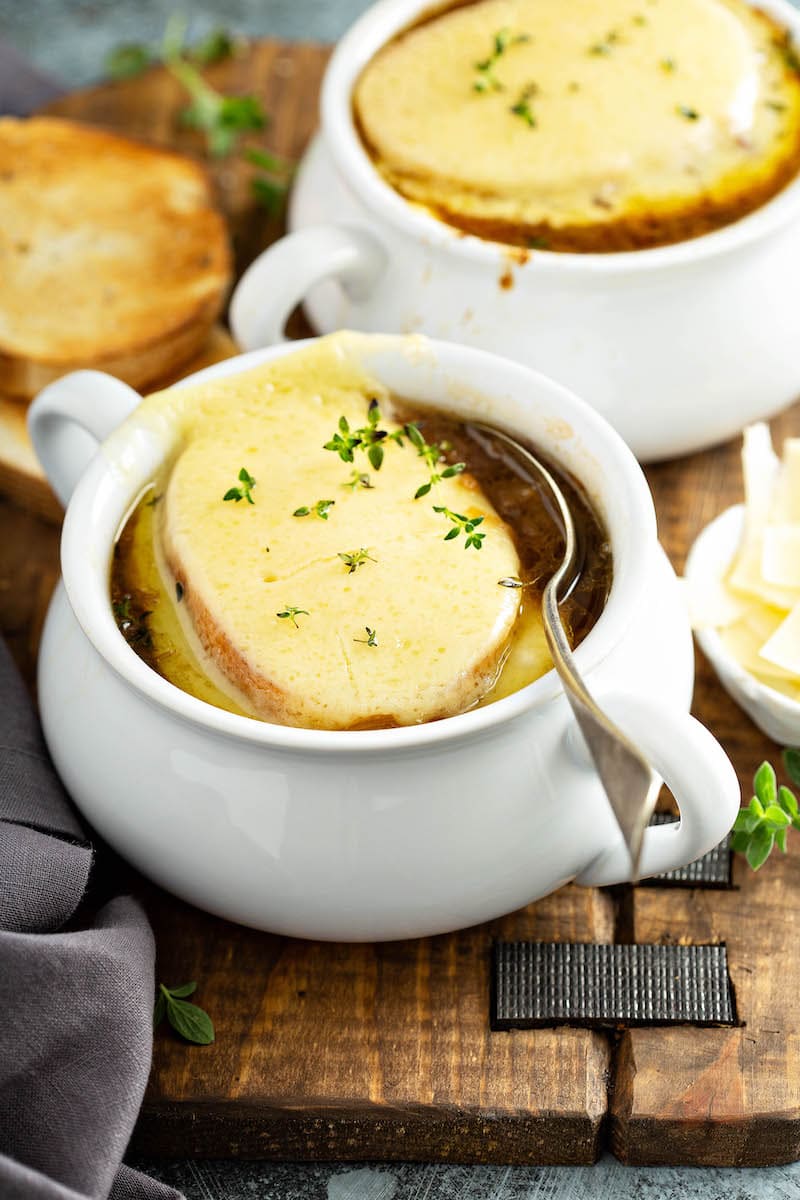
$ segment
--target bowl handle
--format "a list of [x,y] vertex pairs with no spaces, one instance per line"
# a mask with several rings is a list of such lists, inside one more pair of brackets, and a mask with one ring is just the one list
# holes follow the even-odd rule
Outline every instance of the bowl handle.
[[134,410],[141,400],[139,393],[118,379],[99,371],[83,370],[66,375],[45,387],[31,404],[28,414],[28,428],[34,448],[52,488],[65,508],[78,481],[96,452],[100,443]]
[[229,315],[234,340],[245,350],[259,349],[285,340],[285,324],[290,314],[314,285],[326,279],[337,278],[349,297],[358,302],[365,300],[385,268],[388,256],[380,244],[367,230],[354,226],[328,224],[308,227],[286,236],[262,253],[244,273],[232,296]]
[[[641,748],[668,785],[680,808],[680,822],[647,827],[644,837],[640,872],[642,877],[656,875],[684,866],[700,857],[719,843],[730,830],[738,812],[741,796],[738,780],[732,764],[716,739],[702,724],[688,714],[648,697],[615,695],[602,698],[601,702],[628,736]],[[604,886],[628,881],[631,876],[631,862],[620,834],[619,839],[590,863],[576,878],[577,883],[587,886]],[[588,755],[581,741],[581,750],[588,762]]]

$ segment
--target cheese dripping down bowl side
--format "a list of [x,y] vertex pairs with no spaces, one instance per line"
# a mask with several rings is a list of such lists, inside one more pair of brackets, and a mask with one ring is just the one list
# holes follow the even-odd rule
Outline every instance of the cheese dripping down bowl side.
[[[121,636],[110,607],[109,574],[116,538],[130,508],[174,449],[175,427],[124,385],[97,372],[78,372],[45,389],[31,407],[30,432],[49,477],[67,508],[61,547],[62,579],[48,613],[40,651],[39,692],[44,730],[56,766],[85,818],[110,844],[144,874],[189,902],[237,922],[293,936],[338,940],[379,940],[429,935],[467,926],[518,908],[571,880],[599,885],[625,880],[631,871],[624,845],[553,670],[502,700],[436,721],[390,729],[346,731],[286,727],[223,711],[173,686],[144,663]],[[681,806],[681,824],[647,830],[641,870],[650,875],[687,863],[718,843],[733,822],[740,798],[733,769],[714,738],[688,714],[693,675],[691,638],[676,580],[658,544],[652,502],[643,475],[628,448],[604,420],[564,388],[524,367],[479,350],[413,336],[342,334],[368,371],[395,395],[466,418],[479,418],[529,441],[581,482],[609,534],[615,572],[606,607],[575,654],[589,687],[665,778]],[[178,386],[221,380],[312,345],[311,340],[252,351],[207,369]]]
[[[512,246],[457,229],[399,193],[372,162],[354,117],[354,93],[363,70],[398,34],[428,14],[427,0],[384,0],[367,10],[337,45],[323,80],[320,132],[299,166],[289,206],[290,235],[267,250],[246,274],[232,309],[234,331],[241,342],[261,335],[275,341],[296,304],[303,302],[313,328],[324,334],[339,328],[417,332],[490,350],[537,369],[573,390],[610,421],[642,462],[685,454],[729,437],[753,420],[776,412],[800,395],[800,357],[794,352],[800,337],[800,177],[791,178],[781,190],[746,214],[703,235],[647,249],[573,253]],[[681,71],[666,75],[652,58],[653,86],[675,90],[664,111],[677,128],[700,140],[706,125],[680,115]],[[610,25],[598,6],[597,29],[587,27],[579,68],[617,73],[622,47],[597,57],[588,53],[595,31],[599,37]],[[786,0],[767,0],[759,7],[787,33],[789,47],[800,45],[800,12]],[[537,128],[526,131],[531,138],[542,136],[549,96],[541,95]],[[632,26],[625,31],[626,46],[648,31]],[[466,57],[464,89],[470,94],[470,57]],[[560,100],[570,105],[566,73]],[[510,114],[514,136],[526,133]],[[512,50],[503,59],[505,69],[512,69]],[[625,108],[637,111],[637,95]],[[672,61],[666,44],[662,61]]]

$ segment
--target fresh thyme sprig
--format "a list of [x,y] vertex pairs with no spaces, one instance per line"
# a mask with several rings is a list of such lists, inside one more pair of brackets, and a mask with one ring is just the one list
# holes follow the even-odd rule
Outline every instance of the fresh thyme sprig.
[[341,485],[353,491],[360,489],[370,490],[374,488],[369,474],[360,472],[355,468],[351,473],[350,480]]
[[[236,39],[223,28],[216,28],[192,48],[186,45],[187,24],[184,18],[174,16],[168,23],[160,45],[156,49],[140,44],[127,44],[118,47],[108,55],[105,66],[110,77],[117,80],[133,78],[152,65],[162,63],[185,89],[191,103],[179,113],[181,122],[204,134],[208,152],[213,157],[224,157],[236,149],[243,134],[263,130],[270,121],[260,99],[253,95],[225,95],[210,85],[199,70],[229,57],[236,49]],[[251,178],[251,190],[256,200],[273,216],[284,201],[293,168],[287,160],[261,149],[249,148],[245,153],[245,159],[261,170]]]
[[[754,794],[747,807],[741,808],[734,824],[731,844],[734,851],[744,854],[752,869],[757,870],[762,866],[776,845],[785,853],[787,834],[790,828],[800,829],[800,815],[796,795],[786,786],[778,786],[775,769],[766,760],[756,771],[753,782]],[[791,748],[783,751],[783,762],[790,779],[796,786],[800,784],[800,750]]]
[[430,473],[429,480],[418,488],[413,499],[418,499],[428,494],[435,485],[443,479],[453,477],[465,471],[465,464],[461,462],[450,465],[440,472],[436,470],[437,465],[445,459],[442,447],[437,444],[428,444],[416,423],[411,422],[404,425],[404,432],[417,451],[418,456],[422,458]]
[[245,499],[249,504],[254,505],[254,501],[252,497],[252,490],[256,485],[256,479],[250,475],[246,468],[242,467],[239,472],[238,477],[242,487],[232,487],[223,495],[223,501],[233,501],[238,502]]
[[166,1017],[173,1029],[186,1040],[195,1044],[206,1045],[215,1041],[215,1032],[212,1020],[204,1010],[195,1004],[188,1002],[185,998],[195,992],[197,986],[194,981],[186,984],[170,988],[162,984],[159,985],[153,1013],[153,1028],[156,1029]]
[[312,514],[321,519],[327,521],[329,517],[329,509],[335,505],[335,500],[318,500],[312,507],[302,506],[295,510],[292,515],[295,517],[304,517]]
[[370,647],[376,647],[378,646],[376,630],[367,626],[365,630],[368,636],[365,638],[354,637],[352,641],[364,644]]
[[368,561],[376,563],[377,559],[370,555],[367,548],[361,547],[360,549],[349,552],[342,552],[338,553],[338,557],[343,561],[348,568],[348,574],[354,573],[357,569]]
[[537,120],[535,115],[531,106],[531,101],[538,91],[538,85],[532,83],[523,88],[515,104],[510,107],[510,112],[523,120],[532,128],[537,127]]
[[477,550],[481,550],[485,532],[476,532],[477,528],[484,520],[484,516],[470,517],[456,513],[445,506],[433,506],[433,511],[444,515],[454,524],[445,536],[444,540],[452,540],[464,534],[466,538],[465,543],[465,549],[473,547]]
[[374,471],[380,470],[384,455],[383,443],[388,440],[403,446],[402,431],[391,432],[380,428],[381,414],[377,399],[372,399],[369,404],[367,415],[367,424],[361,428],[352,430],[346,417],[340,417],[337,431],[329,441],[324,444],[324,449],[337,453],[344,462],[353,463],[355,450],[364,450]]
[[526,33],[515,34],[508,28],[503,28],[496,32],[493,37],[492,52],[487,58],[473,64],[477,73],[472,85],[475,92],[482,94],[492,91],[503,91],[503,85],[495,74],[495,69],[500,59],[510,47],[530,41],[530,35]]
[[280,619],[289,619],[296,628],[300,628],[296,618],[300,615],[310,615],[309,611],[295,606],[286,605],[283,610],[276,613],[276,616]]

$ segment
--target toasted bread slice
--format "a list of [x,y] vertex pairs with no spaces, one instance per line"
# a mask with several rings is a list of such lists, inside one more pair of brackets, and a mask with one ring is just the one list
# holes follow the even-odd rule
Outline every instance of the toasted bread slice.
[[230,253],[224,220],[213,206],[210,185],[201,167],[188,159],[92,128],[63,120],[43,118],[0,120],[0,393],[29,397],[62,373],[81,366],[106,370],[139,389],[171,375],[181,364],[199,352],[222,306],[230,276]]
[[[345,416],[353,430],[364,425],[371,397],[383,405],[382,428],[398,431],[383,387],[367,377],[349,348],[360,345],[355,335],[335,335],[287,357],[245,373],[174,394],[183,415],[185,437],[160,506],[159,536],[167,596],[180,595],[179,609],[204,653],[257,715],[279,723],[334,729],[414,724],[459,712],[478,702],[494,682],[519,612],[519,593],[497,585],[500,578],[520,572],[513,537],[473,478],[465,474],[441,480],[431,496],[413,498],[428,473],[413,444],[387,442],[382,466],[376,472],[359,453],[374,486],[348,487],[353,467],[324,447]],[[482,515],[485,540],[480,551],[465,547],[464,538],[444,540],[451,526],[434,504],[471,516]],[[250,499],[224,499],[243,467],[256,479]],[[314,510],[319,501],[336,501],[321,516]]]
[[[0,395],[0,493],[8,496],[23,507],[50,521],[60,521],[63,514],[61,506],[51,489],[33,450],[26,424],[28,403],[18,398]],[[236,345],[225,329],[216,324],[212,329],[198,355],[182,366],[176,375],[163,381],[162,386],[166,387],[184,377],[238,353]]]

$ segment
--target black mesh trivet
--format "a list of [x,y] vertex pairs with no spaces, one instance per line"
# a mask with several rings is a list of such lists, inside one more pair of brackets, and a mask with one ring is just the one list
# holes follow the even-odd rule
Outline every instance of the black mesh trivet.
[[[641,880],[639,884],[650,886],[666,886],[726,888],[732,887],[730,835],[726,836],[719,844],[700,858],[686,866]],[[651,824],[662,824],[675,822],[677,818],[671,813],[657,812],[651,819]]]
[[515,942],[494,944],[492,1028],[503,1029],[567,1024],[580,1026],[615,1025],[627,1026],[684,1023],[718,1025],[735,1023],[734,1005],[728,977],[725,945],[626,945]]

